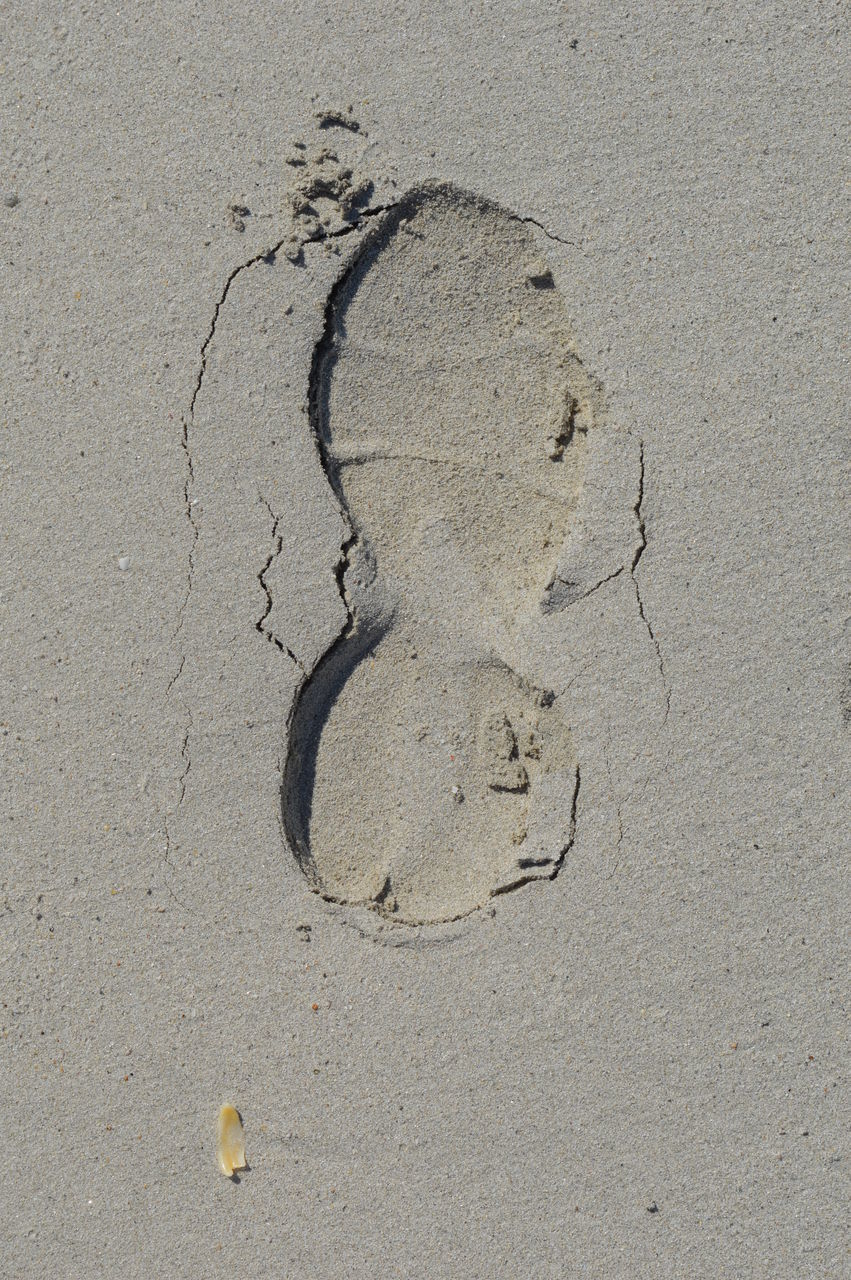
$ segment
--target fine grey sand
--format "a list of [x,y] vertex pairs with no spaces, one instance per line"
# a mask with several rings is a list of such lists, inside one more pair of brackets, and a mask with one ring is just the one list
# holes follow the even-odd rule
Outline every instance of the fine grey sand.
[[[15,7],[0,22],[3,454],[0,878],[0,1096],[9,1149],[0,1177],[0,1275],[407,1277],[840,1277],[848,1269],[848,752],[851,698],[848,610],[847,250],[843,221],[846,18],[832,6],[305,5],[195,8],[179,2],[141,7]],[[226,1103],[242,1117],[247,1168],[225,1178],[217,1165],[217,1117]]]

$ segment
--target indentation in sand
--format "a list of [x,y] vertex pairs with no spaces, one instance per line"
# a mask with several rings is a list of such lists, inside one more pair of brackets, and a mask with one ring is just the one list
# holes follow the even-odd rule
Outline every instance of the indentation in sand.
[[446,185],[430,184],[407,195],[368,235],[328,300],[324,334],[315,351],[310,381],[310,415],[322,462],[351,530],[341,552],[337,581],[348,612],[348,625],[303,684],[291,715],[283,792],[284,829],[311,887],[337,902],[366,904],[406,924],[453,919],[474,909],[494,894],[557,873],[572,839],[579,774],[568,729],[554,695],[524,679],[518,633],[544,608],[552,608],[558,558],[572,528],[582,489],[595,394],[573,348],[563,302],[527,224],[498,206]]

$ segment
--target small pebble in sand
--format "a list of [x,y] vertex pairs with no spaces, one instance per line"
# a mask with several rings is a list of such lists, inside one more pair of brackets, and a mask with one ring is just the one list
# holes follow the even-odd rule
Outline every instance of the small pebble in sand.
[[243,1126],[238,1112],[231,1104],[225,1104],[220,1109],[217,1125],[217,1157],[219,1168],[225,1176],[232,1177],[235,1171],[246,1167]]
[[5,195],[4,199],[4,203],[7,208],[13,208],[17,206],[19,202],[19,197],[17,193],[12,191]]
[[118,564],[119,570],[123,572],[129,569],[131,561],[129,555],[123,555],[118,558]]

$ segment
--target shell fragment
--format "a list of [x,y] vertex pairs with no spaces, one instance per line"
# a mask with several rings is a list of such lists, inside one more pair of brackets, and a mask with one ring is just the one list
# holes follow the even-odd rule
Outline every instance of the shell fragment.
[[243,1126],[238,1111],[231,1104],[225,1104],[220,1109],[217,1126],[217,1157],[220,1170],[226,1177],[232,1177],[235,1170],[246,1167]]

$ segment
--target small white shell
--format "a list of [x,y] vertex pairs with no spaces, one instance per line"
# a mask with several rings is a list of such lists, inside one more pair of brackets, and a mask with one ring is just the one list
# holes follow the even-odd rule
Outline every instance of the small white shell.
[[232,1177],[235,1170],[246,1167],[243,1126],[238,1111],[231,1104],[225,1104],[220,1109],[217,1125],[217,1157],[220,1170],[228,1177]]

